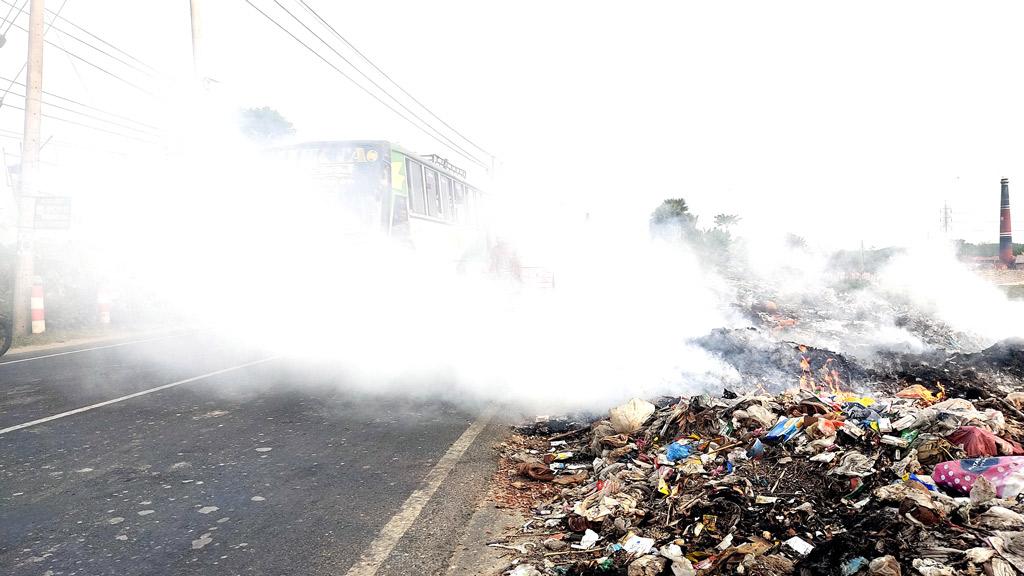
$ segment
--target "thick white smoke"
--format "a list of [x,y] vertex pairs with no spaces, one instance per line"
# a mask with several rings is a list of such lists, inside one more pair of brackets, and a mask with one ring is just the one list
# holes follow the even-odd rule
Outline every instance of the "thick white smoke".
[[[76,246],[85,248],[87,263],[121,296],[145,297],[179,321],[205,326],[228,338],[296,357],[344,374],[343,385],[382,391],[438,395],[464,402],[502,401],[541,413],[604,406],[631,397],[689,393],[736,384],[737,374],[715,356],[689,342],[717,327],[747,327],[752,321],[736,311],[770,298],[796,317],[798,323],[774,335],[866,358],[878,349],[920,351],[932,346],[897,317],[909,307],[987,342],[1020,334],[1021,306],[958,264],[944,247],[913,248],[901,254],[858,287],[846,286],[826,252],[790,245],[781,234],[743,233],[735,244],[729,281],[702,265],[689,247],[650,239],[646,222],[570,213],[552,218],[551,205],[524,208],[508,193],[490,230],[518,249],[525,266],[540,266],[554,275],[554,289],[507,282],[479,272],[458,273],[445,256],[414,250],[381,236],[353,237],[345,233],[347,215],[311,186],[302,175],[270,161],[215,114],[183,122],[177,146],[158,154],[138,154],[120,167],[107,160],[80,163],[66,177],[67,186],[76,188]],[[536,196],[558,197],[557,189]]]
[[888,294],[905,298],[914,303],[923,311],[947,323],[958,330],[979,336],[984,346],[1000,339],[1024,336],[1024,302],[1010,300],[1005,292],[957,260],[952,247],[941,243],[916,245],[897,255],[878,273],[878,287]]
[[[493,223],[507,244],[518,248],[523,264],[554,275],[554,289],[498,279],[476,269],[457,273],[450,256],[415,250],[379,235],[354,237],[346,233],[348,215],[289,166],[272,162],[254,146],[233,135],[233,128],[205,117],[183,124],[178,145],[158,154],[138,154],[121,167],[101,158],[65,170],[66,182],[75,188],[76,247],[96,275],[122,300],[143,298],[177,321],[206,327],[227,338],[299,358],[345,374],[344,385],[382,391],[439,395],[461,402],[503,401],[542,413],[574,408],[601,408],[628,397],[691,392],[735,377],[731,369],[687,341],[730,322],[728,286],[701,268],[688,248],[650,240],[645,221],[624,227],[620,223],[569,217],[531,226],[518,222]],[[487,246],[482,234],[476,246]]]
[[1004,291],[957,259],[954,246],[945,242],[922,242],[879,252],[850,250],[839,260],[835,251],[790,245],[782,235],[761,234],[740,243],[736,254],[745,267],[739,279],[763,299],[772,299],[780,305],[783,315],[795,317],[796,324],[778,332],[780,337],[867,359],[880,350],[917,353],[938,349],[972,352],[1002,339],[1023,336],[1024,303],[1010,300]]

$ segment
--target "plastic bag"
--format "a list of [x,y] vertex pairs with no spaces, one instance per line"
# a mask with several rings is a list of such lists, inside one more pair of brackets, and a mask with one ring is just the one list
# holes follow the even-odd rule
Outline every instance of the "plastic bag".
[[612,426],[618,433],[629,434],[634,432],[640,429],[645,421],[654,413],[655,409],[654,405],[641,399],[635,398],[622,405],[611,409],[609,419]]

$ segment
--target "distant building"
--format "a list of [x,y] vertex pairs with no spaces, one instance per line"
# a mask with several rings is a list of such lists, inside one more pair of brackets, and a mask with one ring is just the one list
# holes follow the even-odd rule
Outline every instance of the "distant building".
[[965,265],[973,269],[991,269],[996,268],[999,261],[999,256],[964,256],[960,259]]

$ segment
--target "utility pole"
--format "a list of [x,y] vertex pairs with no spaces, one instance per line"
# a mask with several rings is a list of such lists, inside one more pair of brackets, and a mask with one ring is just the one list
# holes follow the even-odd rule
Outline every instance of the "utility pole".
[[19,181],[18,252],[13,298],[14,335],[27,335],[30,331],[30,302],[34,271],[35,201],[39,193],[39,172],[40,138],[44,21],[44,0],[31,0],[29,18],[28,37],[26,90],[23,141]]
[[947,241],[951,232],[952,216],[952,211],[947,202],[945,202],[940,214],[940,224]]
[[191,30],[194,74],[201,88],[205,86],[205,71],[201,68],[202,55],[201,51],[202,45],[202,32],[200,0],[190,0]]

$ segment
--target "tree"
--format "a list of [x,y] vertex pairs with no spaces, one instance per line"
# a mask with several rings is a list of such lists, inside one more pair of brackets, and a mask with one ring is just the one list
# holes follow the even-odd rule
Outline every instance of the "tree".
[[716,227],[722,228],[726,228],[735,224],[739,222],[740,218],[738,215],[730,214],[719,214],[714,217],[714,223]]
[[260,142],[267,143],[275,141],[295,133],[293,125],[276,110],[265,106],[260,108],[248,108],[240,111],[240,128],[243,134],[252,139]]
[[657,225],[681,221],[691,221],[695,223],[696,217],[690,213],[686,200],[678,197],[677,199],[666,199],[655,210],[651,216],[651,223]]
[[724,261],[728,258],[730,249],[734,240],[728,228],[737,223],[740,219],[739,215],[727,214],[719,214],[714,217],[714,227],[702,231],[701,236],[704,251],[708,255],[720,260]]
[[659,237],[673,237],[694,240],[698,234],[697,225],[697,216],[690,213],[686,201],[681,198],[664,200],[655,210],[650,217],[650,226],[652,235]]
[[681,240],[689,244],[705,262],[716,265],[725,265],[730,261],[735,241],[728,228],[740,220],[739,215],[719,214],[714,217],[714,226],[704,229],[698,228],[698,217],[690,212],[686,201],[680,198],[664,200],[651,215],[650,222],[652,236],[672,240]]
[[798,235],[791,233],[787,233],[785,241],[787,246],[792,249],[805,249],[807,245],[806,240],[802,237]]

